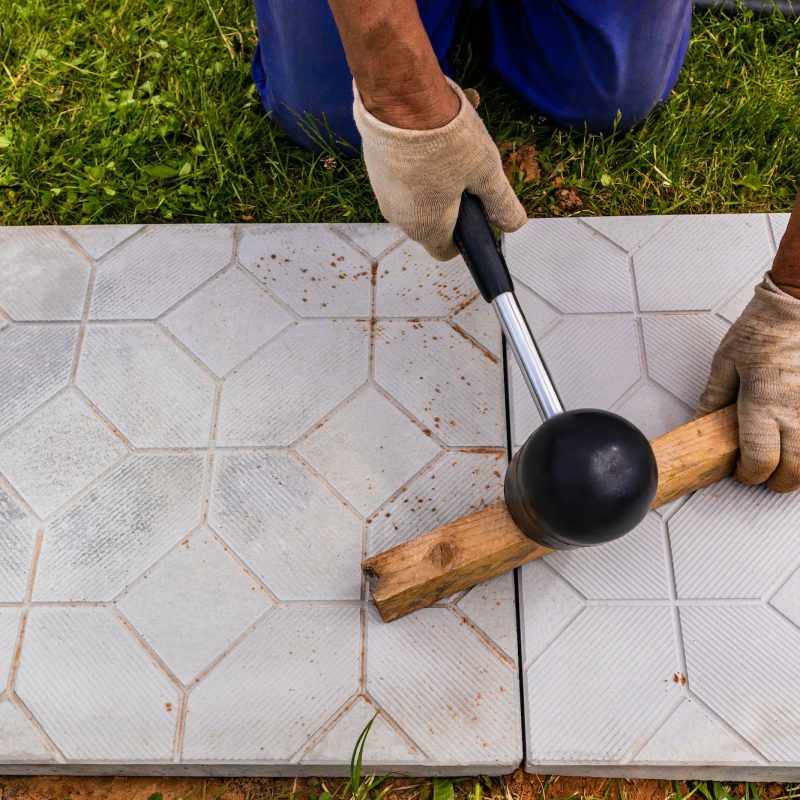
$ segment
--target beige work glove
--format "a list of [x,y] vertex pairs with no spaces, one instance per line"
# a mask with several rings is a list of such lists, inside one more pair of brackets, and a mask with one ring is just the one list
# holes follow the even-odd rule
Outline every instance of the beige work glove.
[[800,301],[779,289],[767,273],[752,299],[724,337],[714,357],[707,386],[700,399],[698,414],[706,414],[737,401],[738,412],[740,455],[735,477],[746,484],[766,483],[775,492],[788,492],[800,488]]
[[354,118],[362,138],[364,159],[373,189],[384,217],[422,245],[435,259],[448,260],[459,253],[452,239],[462,193],[467,190],[481,198],[491,224],[505,232],[517,231],[527,220],[526,214],[503,172],[499,152],[477,113],[458,86],[448,79],[449,86],[460,97],[461,107],[455,118],[441,128],[430,130],[406,130],[383,123],[367,111],[354,84]]

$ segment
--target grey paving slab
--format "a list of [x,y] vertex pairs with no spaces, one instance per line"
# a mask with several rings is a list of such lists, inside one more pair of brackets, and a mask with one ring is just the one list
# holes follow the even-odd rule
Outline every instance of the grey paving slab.
[[[800,775],[800,707],[796,688],[800,673],[800,497],[774,495],[760,487],[745,487],[728,480],[650,514],[634,532],[613,543],[585,550],[557,552],[520,570],[520,616],[528,770],[547,773],[743,779],[788,779]],[[521,299],[567,406],[587,405],[615,410],[637,423],[652,438],[689,419],[704,385],[713,350],[769,264],[787,215],[722,217],[626,218],[533,222],[505,239],[511,269],[521,287]],[[567,300],[553,292],[554,275],[572,271],[576,236],[582,257],[593,263],[596,283],[619,287],[615,303],[602,310],[588,299]],[[512,368],[509,388],[513,441],[517,447],[540,422],[518,372]],[[595,244],[585,236],[583,225],[603,237],[602,258],[593,259]],[[565,258],[548,249],[548,264],[538,254],[560,240],[566,241]],[[627,295],[623,294],[620,273],[627,275]]]
[[503,773],[523,759],[514,577],[505,576],[392,625],[384,625],[369,606],[360,559],[499,498],[507,459],[500,335],[459,262],[439,266],[389,225],[220,226],[5,228],[0,235],[0,674],[0,772],[68,773],[345,774],[355,741],[368,721],[378,714],[366,751],[368,769],[425,774]]

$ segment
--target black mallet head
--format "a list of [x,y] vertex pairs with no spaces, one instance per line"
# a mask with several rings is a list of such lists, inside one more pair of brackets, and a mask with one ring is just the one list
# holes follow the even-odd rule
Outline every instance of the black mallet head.
[[529,537],[550,548],[561,549],[593,545],[613,540],[627,533],[641,521],[651,507],[657,489],[657,465],[651,445],[639,429],[618,415],[600,410],[583,409],[559,413],[543,423],[527,440],[511,461],[506,474],[504,487],[506,504],[516,524]]

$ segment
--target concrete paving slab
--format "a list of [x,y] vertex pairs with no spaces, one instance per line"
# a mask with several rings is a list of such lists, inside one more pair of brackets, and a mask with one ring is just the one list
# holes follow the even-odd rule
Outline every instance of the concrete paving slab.
[[482,506],[501,494],[506,434],[500,336],[485,307],[471,306],[476,294],[463,263],[436,264],[389,225],[218,226],[4,228],[0,250],[0,708],[0,772],[260,774],[344,774],[360,730],[378,713],[366,750],[367,769],[446,775],[509,772],[523,759],[514,581],[507,575],[389,626],[369,607],[360,559]]
[[[800,674],[800,499],[727,480],[650,514],[632,534],[604,546],[556,553],[521,569],[520,612],[528,770],[543,773],[767,780],[796,778],[800,770],[800,709],[796,687]],[[506,237],[506,250],[533,328],[540,327],[541,348],[568,407],[593,406],[620,412],[653,437],[690,419],[705,382],[714,349],[768,267],[788,215],[734,215],[723,217],[626,218],[587,220],[585,224],[608,240],[601,246],[581,233],[581,257],[596,270],[595,281],[617,288],[616,300],[600,315],[584,294],[574,301],[552,294],[553,274],[571,275],[574,264],[553,251],[550,264],[541,263],[539,243],[570,239],[584,222],[533,219],[519,232]],[[513,441],[518,447],[540,421],[515,366],[509,384]],[[619,250],[619,259],[608,258],[610,242]],[[627,296],[621,291],[620,272],[626,273]],[[601,306],[611,296],[599,294]]]

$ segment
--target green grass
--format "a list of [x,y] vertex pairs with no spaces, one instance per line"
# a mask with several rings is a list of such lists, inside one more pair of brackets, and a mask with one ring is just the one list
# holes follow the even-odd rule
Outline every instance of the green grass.
[[[248,73],[256,30],[249,0],[8,0],[0,6],[0,219],[5,224],[160,221],[344,221],[381,219],[360,161],[312,155],[294,146],[264,115]],[[471,58],[469,47],[462,47],[455,59],[457,76],[481,91],[483,113],[495,138],[537,145],[546,178],[517,187],[530,213],[552,214],[556,203],[548,177],[556,173],[581,196],[584,214],[667,213],[788,210],[800,180],[800,22],[746,14],[730,16],[708,11],[697,13],[687,64],[670,101],[639,129],[617,136],[593,136],[543,127]]]

